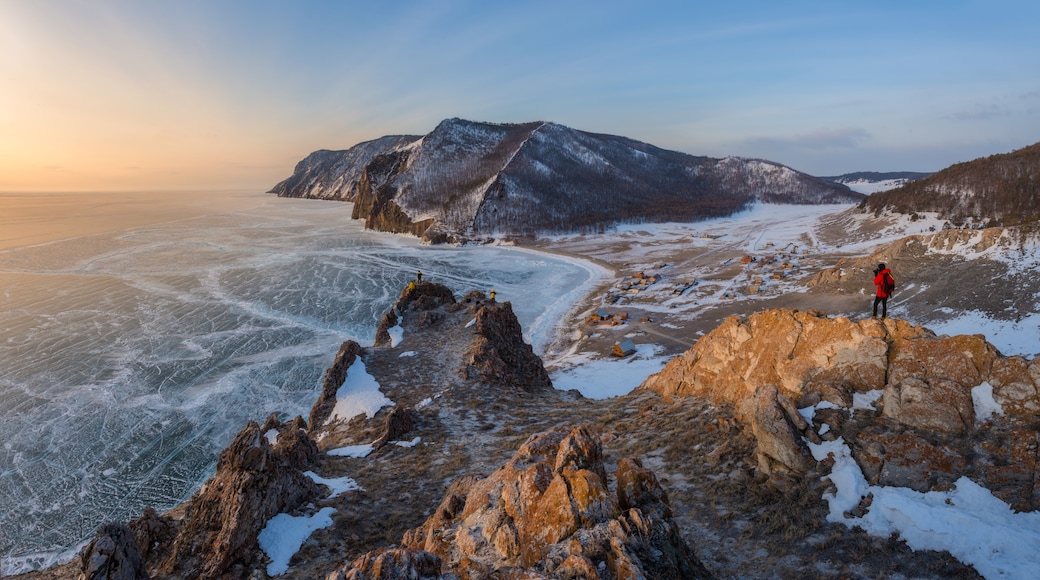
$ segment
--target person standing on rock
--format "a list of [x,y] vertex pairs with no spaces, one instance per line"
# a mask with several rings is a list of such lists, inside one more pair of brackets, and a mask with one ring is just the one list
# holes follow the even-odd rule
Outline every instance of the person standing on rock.
[[422,273],[420,269],[418,272],[417,270],[416,281],[419,283],[421,283],[422,279]]
[[873,307],[873,318],[877,318],[879,303],[882,307],[881,319],[885,319],[887,315],[887,301],[894,287],[894,279],[889,268],[883,263],[879,263],[877,268],[874,272],[874,284],[877,288]]

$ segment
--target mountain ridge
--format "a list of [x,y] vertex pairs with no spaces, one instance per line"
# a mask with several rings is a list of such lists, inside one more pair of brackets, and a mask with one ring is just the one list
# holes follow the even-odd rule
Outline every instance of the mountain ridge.
[[991,227],[1026,224],[1040,220],[1040,142],[1006,153],[996,154],[952,165],[926,178],[909,183],[898,188],[872,194],[860,203],[860,208],[877,214],[886,211],[908,214],[923,212],[935,212],[955,225],[966,225]]
[[365,142],[341,152],[315,152],[299,163],[292,176],[275,186],[270,192],[285,196],[355,201],[355,219],[366,219],[366,228],[414,234],[433,242],[517,235],[601,230],[616,223],[691,220],[731,215],[755,202],[812,204],[859,202],[864,195],[770,161],[735,157],[718,159],[667,150],[625,137],[580,131],[556,123],[540,121],[517,124],[483,123],[454,118],[444,120],[425,137],[391,136]]

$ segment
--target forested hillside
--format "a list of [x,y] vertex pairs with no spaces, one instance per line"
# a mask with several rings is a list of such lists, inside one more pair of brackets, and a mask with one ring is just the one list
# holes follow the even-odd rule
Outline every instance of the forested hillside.
[[860,207],[876,213],[886,210],[909,214],[926,211],[936,212],[956,225],[991,226],[1007,226],[1040,221],[1040,142],[1009,153],[995,155],[953,165],[928,177],[891,190],[874,193],[862,202]]

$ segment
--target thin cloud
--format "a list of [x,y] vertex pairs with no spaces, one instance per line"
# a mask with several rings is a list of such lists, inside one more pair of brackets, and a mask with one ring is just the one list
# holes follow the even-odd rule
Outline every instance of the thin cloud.
[[771,137],[763,137],[753,138],[745,141],[744,146],[751,149],[797,148],[817,151],[839,149],[852,149],[857,147],[864,141],[870,138],[871,134],[863,128],[849,128],[819,130],[787,138]]

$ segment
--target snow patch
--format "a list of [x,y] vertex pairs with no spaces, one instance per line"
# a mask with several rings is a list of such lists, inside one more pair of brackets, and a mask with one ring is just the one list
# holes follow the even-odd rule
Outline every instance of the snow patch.
[[364,491],[358,483],[350,477],[331,478],[325,478],[318,475],[312,471],[307,471],[303,473],[311,479],[311,480],[320,485],[324,485],[330,489],[330,493],[329,498],[333,498],[349,491]]
[[[829,478],[837,490],[822,497],[829,503],[828,521],[842,523],[849,527],[859,527],[875,537],[886,537],[897,532],[912,550],[946,550],[962,562],[971,565],[986,578],[1034,578],[1040,566],[1040,512],[1017,513],[987,490],[965,477],[958,478],[952,491],[919,493],[908,488],[868,485],[846,444],[840,439],[820,444],[807,443],[814,457],[819,461],[831,455],[835,462]],[[869,493],[872,497],[872,503],[863,517],[846,517],[845,512],[857,507]]]
[[403,338],[404,330],[399,324],[392,327],[387,330],[390,337],[391,345],[392,348],[398,346]]
[[270,445],[275,445],[277,442],[278,433],[277,429],[269,429],[264,435]]
[[988,382],[984,382],[973,388],[971,392],[976,418],[978,421],[986,421],[992,418],[994,414],[1003,416],[1004,412],[1002,407],[993,397],[993,388]]
[[338,419],[349,420],[358,415],[363,414],[370,418],[384,406],[393,405],[393,401],[388,398],[379,390],[380,386],[373,376],[368,373],[362,360],[359,356],[348,369],[347,376],[343,384],[337,392],[336,397],[337,401],[328,422]]
[[373,444],[362,444],[360,445],[354,445],[337,448],[327,451],[327,454],[331,456],[358,458],[364,458],[371,454],[374,449]]
[[853,412],[856,410],[877,410],[873,404],[881,398],[884,392],[885,391],[879,389],[877,390],[872,390],[865,393],[860,393],[858,392],[853,394]]
[[1040,353],[1040,313],[1032,313],[1016,321],[994,320],[981,311],[968,311],[955,318],[945,321],[929,323],[928,327],[938,334],[959,335],[985,334],[987,340],[997,348],[1003,355],[1017,355],[1030,357]]
[[651,375],[661,370],[671,357],[657,355],[663,348],[653,344],[636,345],[636,354],[621,359],[609,358],[595,358],[592,353],[581,353],[568,357],[566,361],[577,363],[573,366],[551,373],[552,384],[559,390],[578,390],[584,396],[591,399],[602,399],[624,395],[632,391]]
[[306,540],[315,530],[331,526],[333,522],[331,516],[337,510],[327,506],[312,516],[300,516],[296,517],[283,513],[278,514],[269,520],[257,538],[260,547],[271,561],[267,568],[268,575],[275,576],[283,574],[288,570],[290,559],[299,549]]

